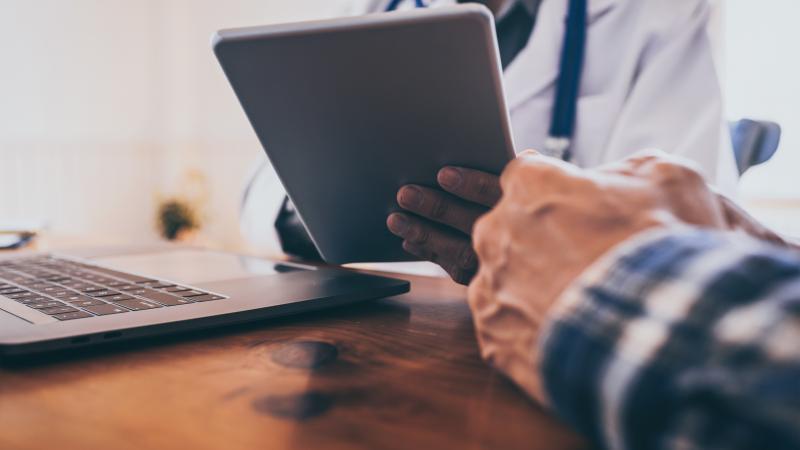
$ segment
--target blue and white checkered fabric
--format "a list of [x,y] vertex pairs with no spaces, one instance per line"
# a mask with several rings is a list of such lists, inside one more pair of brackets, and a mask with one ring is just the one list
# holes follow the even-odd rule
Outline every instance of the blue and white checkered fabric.
[[563,294],[540,341],[542,378],[550,405],[559,415],[603,448],[623,449],[800,449],[800,255],[738,234],[687,229],[677,233],[652,232],[636,238],[609,253]]

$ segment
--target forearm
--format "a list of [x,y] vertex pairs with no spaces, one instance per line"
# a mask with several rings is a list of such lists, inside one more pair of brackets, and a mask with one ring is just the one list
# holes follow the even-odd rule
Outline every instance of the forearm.
[[[537,357],[539,378],[546,402],[562,417],[594,441],[608,448],[673,448],[681,441],[688,448],[698,447],[711,448],[779,448],[800,442],[792,424],[800,423],[797,392],[792,398],[793,381],[800,373],[800,352],[796,340],[800,332],[800,264],[798,255],[737,235],[687,230],[670,235],[651,231],[617,247],[586,271],[561,297],[552,310],[540,337]],[[784,396],[779,399],[769,397],[776,389]]]

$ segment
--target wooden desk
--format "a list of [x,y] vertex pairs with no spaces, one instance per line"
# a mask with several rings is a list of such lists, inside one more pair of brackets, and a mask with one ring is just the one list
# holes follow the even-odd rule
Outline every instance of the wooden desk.
[[447,281],[410,277],[414,287],[409,295],[336,310],[217,331],[165,338],[131,345],[0,368],[0,449],[120,450],[171,449],[478,449],[544,449],[581,448],[581,441],[536,406],[504,378],[491,370],[480,360],[464,290]]

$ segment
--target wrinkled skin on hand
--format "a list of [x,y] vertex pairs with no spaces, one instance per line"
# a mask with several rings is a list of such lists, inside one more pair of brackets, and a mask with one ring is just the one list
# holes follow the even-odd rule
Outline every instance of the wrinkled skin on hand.
[[711,191],[699,173],[674,157],[652,152],[643,153],[618,163],[587,171],[533,152],[526,152],[508,166],[501,179],[502,198],[493,211],[477,221],[473,237],[481,268],[469,288],[469,302],[472,309],[483,356],[537,399],[543,400],[538,378],[536,346],[540,330],[554,301],[589,266],[613,247],[643,231],[659,228],[694,226],[721,229],[739,229],[764,239],[781,242],[780,238],[756,222],[728,200]]

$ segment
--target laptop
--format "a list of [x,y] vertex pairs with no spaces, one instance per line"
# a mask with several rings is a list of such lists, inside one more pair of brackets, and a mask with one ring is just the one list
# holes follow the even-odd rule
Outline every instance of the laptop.
[[171,247],[150,250],[100,249],[68,252],[63,254],[33,253],[0,257],[0,359],[187,331],[212,328],[273,318],[405,293],[409,291],[409,282],[334,268],[309,266],[199,249],[187,249]]

